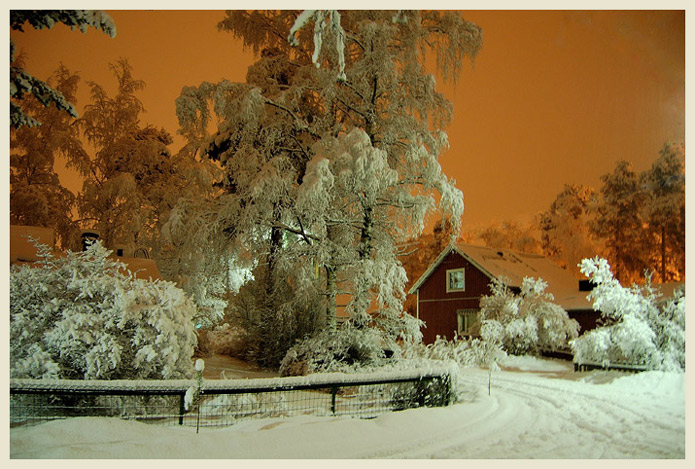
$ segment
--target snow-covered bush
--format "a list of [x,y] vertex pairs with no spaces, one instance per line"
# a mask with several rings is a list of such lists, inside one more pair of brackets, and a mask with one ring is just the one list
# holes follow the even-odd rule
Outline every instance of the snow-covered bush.
[[15,378],[120,379],[172,379],[188,377],[193,372],[191,359],[196,341],[192,318],[195,314],[195,307],[189,298],[172,283],[164,281],[148,281],[135,278],[120,261],[107,257],[111,252],[96,243],[85,252],[69,252],[64,256],[54,256],[46,246],[36,244],[42,260],[37,264],[13,267],[10,274],[10,374]]
[[284,376],[293,376],[324,372],[349,372],[361,366],[378,365],[386,358],[383,337],[376,329],[371,327],[359,328],[347,326],[334,331],[327,329],[313,336],[303,340],[289,350],[281,362],[279,372]]
[[[277,370],[290,347],[305,337],[312,335],[325,324],[322,312],[326,310],[322,302],[323,298],[317,294],[312,285],[299,285],[302,281],[313,285],[316,279],[300,271],[303,267],[295,264],[293,269],[283,263],[275,267],[272,276],[266,266],[259,266],[254,272],[256,281],[243,285],[233,299],[226,318],[242,331],[241,341],[235,343],[240,346],[241,357],[249,361],[254,362],[261,367]],[[269,283],[273,285],[271,294],[267,288]],[[226,335],[227,339],[236,340],[230,335]]]
[[406,313],[399,316],[384,311],[370,315],[368,324],[350,320],[336,329],[327,328],[300,341],[287,351],[280,365],[280,373],[287,376],[323,372],[349,372],[365,367],[382,366],[387,358],[396,360],[405,356],[408,349],[422,340],[420,329],[422,322]]
[[419,360],[452,361],[460,365],[474,365],[472,360],[473,354],[470,341],[460,339],[456,336],[450,341],[444,338],[437,336],[434,342],[429,344],[420,343],[414,344],[406,349],[406,357],[409,359]]
[[415,343],[405,348],[403,356],[414,363],[453,362],[462,368],[471,367],[480,367],[485,368],[490,367],[492,363],[497,362],[506,356],[502,346],[502,340],[505,330],[498,321],[488,320],[480,327],[481,338],[460,338],[456,336],[450,341],[438,336],[432,344]]
[[584,259],[580,265],[582,272],[596,285],[589,297],[593,302],[594,310],[601,311],[604,325],[588,332],[571,342],[575,362],[622,363],[645,366],[655,370],[685,370],[685,297],[683,291],[677,291],[674,297],[660,303],[660,297],[651,286],[649,276],[645,285],[641,287],[634,285],[629,288],[623,287],[614,277],[606,260],[598,257],[594,259]]
[[522,282],[520,293],[516,295],[503,281],[495,279],[491,284],[492,295],[483,297],[481,301],[480,324],[484,324],[489,321],[494,321],[499,325],[494,325],[496,331],[505,331],[501,336],[501,344],[507,352],[516,355],[522,355],[546,349],[554,350],[568,345],[569,341],[577,337],[579,326],[575,320],[569,318],[566,311],[554,303],[552,294],[546,293],[547,283],[541,279],[525,277]]
[[248,348],[248,333],[240,327],[225,322],[224,324],[217,326],[210,330],[199,330],[199,336],[204,336],[203,347],[201,347],[201,341],[199,338],[199,348],[210,354],[237,357],[242,357]]

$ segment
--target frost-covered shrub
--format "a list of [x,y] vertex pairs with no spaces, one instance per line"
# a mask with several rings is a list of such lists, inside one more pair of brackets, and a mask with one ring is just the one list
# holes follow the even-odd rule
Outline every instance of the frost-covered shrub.
[[425,364],[435,362],[453,362],[462,367],[480,367],[487,368],[493,363],[500,360],[506,356],[501,341],[505,334],[504,327],[498,322],[494,320],[486,320],[480,329],[481,334],[480,338],[459,338],[455,336],[453,340],[447,340],[438,336],[434,342],[430,344],[416,343],[404,348],[403,357],[416,365],[419,363]]
[[334,331],[325,330],[300,342],[288,350],[280,365],[280,373],[284,376],[306,375],[311,373],[328,372],[349,372],[361,366],[377,365],[383,361],[386,357],[383,337],[376,329],[371,327],[359,328],[347,326]]
[[579,326],[575,320],[569,318],[566,311],[554,303],[552,294],[545,292],[547,284],[544,280],[525,277],[522,283],[521,290],[518,295],[512,292],[505,283],[495,279],[491,284],[492,295],[482,297],[481,302],[480,324],[494,320],[499,326],[495,325],[495,330],[501,334],[501,344],[506,351],[515,355],[521,355],[545,349],[554,350],[568,345],[569,341],[577,337]]
[[[317,281],[314,276],[300,271],[300,267],[293,263],[279,262],[271,276],[267,265],[260,265],[254,271],[255,280],[242,286],[231,302],[226,318],[242,331],[242,341],[237,343],[241,347],[240,351],[244,359],[254,362],[263,368],[277,369],[290,347],[306,336],[312,335],[324,325],[325,304],[315,288]],[[270,294],[268,288],[272,284]]]
[[391,404],[395,410],[402,410],[411,408],[426,407],[436,407],[448,405],[456,400],[456,393],[451,384],[451,376],[444,379],[429,379],[395,385],[390,389],[391,395]]
[[634,285],[630,288],[623,287],[614,277],[606,260],[598,257],[594,259],[584,259],[580,265],[582,272],[596,285],[589,297],[593,302],[594,310],[601,311],[604,325],[588,332],[571,342],[575,362],[626,363],[645,366],[655,370],[685,370],[685,297],[683,291],[677,291],[674,297],[660,303],[659,296],[651,286],[649,277],[644,287]]
[[406,349],[406,357],[409,359],[421,360],[452,361],[462,365],[473,365],[472,359],[473,353],[471,349],[471,342],[456,336],[450,341],[438,336],[437,336],[434,342],[429,344],[418,343]]
[[420,330],[422,322],[406,313],[398,315],[382,311],[369,316],[368,322],[355,322],[351,319],[335,330],[328,328],[297,342],[295,346],[288,350],[280,365],[280,373],[284,375],[303,375],[308,373],[341,371],[348,372],[367,366],[371,367],[383,365],[385,357],[397,359],[403,357],[406,349],[421,341],[422,336]]
[[244,330],[237,326],[233,326],[228,323],[225,323],[205,332],[206,338],[205,345],[208,353],[218,355],[237,357],[242,357],[245,351],[248,350],[248,333]]
[[12,268],[10,276],[10,376],[18,378],[121,379],[175,379],[189,376],[192,370],[191,359],[196,340],[192,319],[196,309],[188,297],[172,283],[164,281],[148,281],[135,278],[120,261],[107,257],[111,253],[96,243],[85,252],[68,253],[64,256],[53,256],[46,246],[37,245],[42,260],[37,264]]

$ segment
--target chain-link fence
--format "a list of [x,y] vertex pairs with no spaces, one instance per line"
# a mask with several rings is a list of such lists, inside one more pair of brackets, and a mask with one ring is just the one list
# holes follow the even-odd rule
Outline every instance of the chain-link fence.
[[351,375],[335,374],[288,378],[204,381],[200,387],[196,381],[74,381],[12,380],[10,384],[10,426],[34,424],[51,420],[82,416],[107,416],[161,424],[206,427],[231,425],[240,419],[306,415],[348,415],[370,418],[389,411],[426,406],[445,406],[452,402],[451,378],[447,371],[426,373],[412,371],[392,374],[366,375]]

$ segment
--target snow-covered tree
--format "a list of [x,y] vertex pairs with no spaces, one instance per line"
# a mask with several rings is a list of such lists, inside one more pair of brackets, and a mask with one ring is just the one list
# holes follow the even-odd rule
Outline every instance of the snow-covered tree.
[[579,325],[575,320],[569,318],[566,311],[553,302],[553,295],[544,291],[548,284],[541,279],[524,277],[519,294],[515,294],[502,280],[494,279],[490,285],[492,294],[481,298],[480,324],[487,324],[489,332],[494,330],[503,331],[501,342],[508,353],[519,355],[545,350],[556,350],[565,346],[578,335]]
[[[442,173],[437,159],[447,143],[442,129],[451,119],[451,104],[436,91],[434,78],[425,72],[424,57],[429,52],[436,53],[438,68],[445,78],[455,77],[465,57],[474,57],[480,46],[480,30],[453,12],[424,12],[346,11],[339,14],[302,14],[298,12],[231,11],[218,27],[244,40],[244,45],[260,53],[260,60],[249,69],[246,85],[224,82],[185,88],[176,103],[183,135],[207,157],[219,161],[225,169],[224,194],[219,199],[219,216],[212,226],[219,231],[218,240],[237,245],[237,251],[247,252],[258,262],[256,279],[265,289],[263,310],[271,330],[278,322],[271,319],[295,300],[283,295],[287,288],[304,306],[317,305],[325,326],[332,327],[338,293],[351,293],[349,309],[357,322],[366,323],[366,314],[374,300],[390,318],[397,317],[405,278],[395,255],[397,243],[419,235],[439,193],[440,206],[455,220],[459,220],[463,208],[461,194]],[[207,136],[212,111],[218,118],[217,132]],[[322,47],[314,41],[333,42],[337,47]],[[304,26],[314,21],[314,35]]]
[[13,267],[10,274],[10,375],[16,378],[118,379],[174,379],[192,376],[192,356],[196,340],[193,322],[196,310],[191,300],[171,282],[136,279],[121,262],[107,256],[111,253],[98,242],[84,252],[69,252],[64,256],[53,256],[47,246],[38,245],[41,261],[36,265]]
[[[20,103],[11,100],[20,100],[27,94],[33,95],[37,100],[45,106],[54,104],[56,108],[74,117],[78,116],[77,112],[72,101],[59,90],[53,88],[47,83],[32,76],[19,64],[14,64],[16,51],[14,43],[10,39],[10,127],[19,128],[25,125],[30,126],[40,125],[41,121],[25,113]],[[116,26],[108,14],[99,10],[10,10],[10,28],[17,31],[23,31],[24,26],[27,22],[35,29],[51,28],[57,23],[63,23],[73,29],[77,28],[84,33],[90,26],[102,31],[112,37],[116,36]]]
[[82,223],[98,230],[107,248],[119,244],[132,251],[139,247],[154,248],[158,246],[158,239],[161,228],[178,199],[185,193],[187,186],[196,183],[190,181],[190,163],[170,154],[167,147],[173,140],[166,130],[140,125],[140,114],[145,109],[135,94],[146,85],[133,77],[131,67],[125,59],[110,65],[119,84],[115,96],[111,97],[101,85],[91,82],[91,100],[78,122],[87,139],[94,148],[94,155],[83,162],[78,168],[84,177],[83,188],[77,200]]
[[644,220],[649,224],[652,257],[657,259],[652,265],[657,266],[654,270],[658,272],[661,282],[684,279],[685,273],[685,180],[684,147],[671,144],[666,144],[660,152],[660,157],[652,164],[651,168],[641,174],[640,179],[642,189],[646,191],[646,201],[642,207]]
[[644,286],[623,287],[613,275],[606,259],[598,258],[584,259],[581,264],[581,271],[596,285],[588,297],[593,301],[594,310],[601,311],[604,325],[588,332],[571,342],[575,362],[622,363],[645,366],[650,369],[673,370],[685,370],[685,297],[683,291],[677,291],[674,297],[660,302],[661,296],[652,288],[649,277]]
[[540,214],[540,225],[542,233],[542,242],[544,254],[575,275],[580,276],[578,265],[582,259],[593,256],[600,253],[601,246],[599,241],[590,229],[591,211],[598,201],[598,195],[595,190],[587,186],[566,184],[548,209]]
[[[53,105],[46,106],[31,96],[27,96],[21,101],[25,110],[41,120],[42,126],[24,126],[18,129],[10,129],[10,222],[14,224],[48,227],[53,228],[62,247],[73,247],[78,237],[78,229],[72,218],[72,212],[75,202],[75,196],[62,185],[54,169],[56,156],[62,156],[67,160],[68,166],[73,166],[88,157],[80,142],[78,129],[72,123],[72,118]],[[49,79],[49,84],[74,103],[79,77],[61,65]]]

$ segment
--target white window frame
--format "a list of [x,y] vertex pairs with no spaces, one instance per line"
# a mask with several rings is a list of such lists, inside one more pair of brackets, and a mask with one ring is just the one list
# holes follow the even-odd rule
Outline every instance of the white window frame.
[[[457,317],[457,330],[459,336],[470,335],[470,331],[471,327],[477,323],[479,318],[479,310],[475,309],[460,309],[456,311]],[[465,319],[470,317],[474,317],[473,321],[467,320]]]
[[[465,291],[465,268],[459,268],[457,269],[452,269],[446,270],[446,293],[455,292],[461,292]],[[455,288],[451,287],[452,282],[451,281],[451,276],[458,273],[462,274],[462,288]]]

